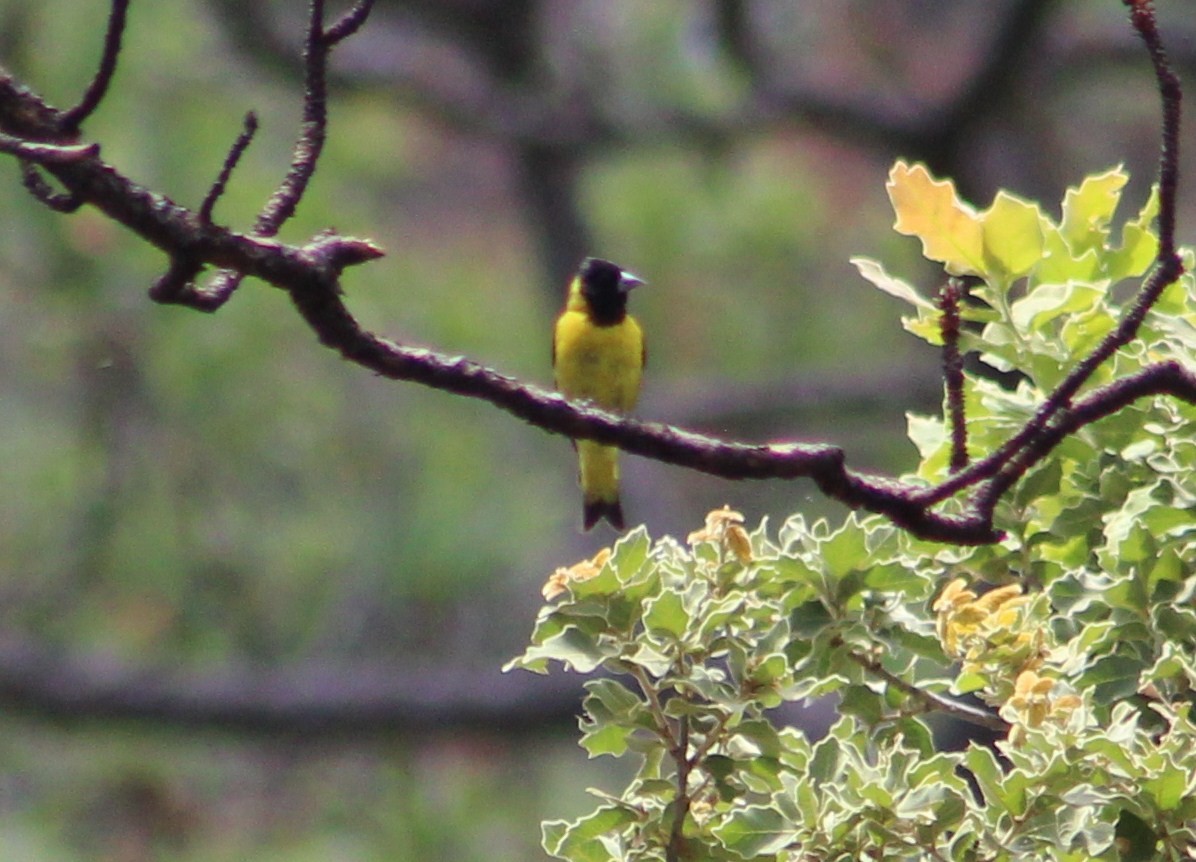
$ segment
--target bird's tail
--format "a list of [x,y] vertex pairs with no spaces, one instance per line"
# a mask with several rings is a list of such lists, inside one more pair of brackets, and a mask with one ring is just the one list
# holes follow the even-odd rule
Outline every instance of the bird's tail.
[[618,531],[624,530],[624,518],[620,501],[617,497],[614,501],[604,500],[584,500],[583,505],[583,528],[587,531],[596,525],[598,521],[604,518]]
[[583,493],[583,528],[588,531],[600,520],[604,518],[617,530],[624,530],[624,521],[619,496],[619,479],[618,448],[585,441],[577,441],[579,459],[579,478]]

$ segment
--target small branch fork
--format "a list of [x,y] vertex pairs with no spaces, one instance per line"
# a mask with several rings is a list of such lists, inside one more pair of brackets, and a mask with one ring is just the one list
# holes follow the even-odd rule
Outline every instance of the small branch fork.
[[[89,203],[169,255],[169,270],[149,289],[152,299],[212,312],[227,302],[245,276],[257,277],[286,291],[321,343],[362,367],[396,380],[410,381],[488,402],[550,432],[612,444],[642,456],[731,479],[811,478],[823,493],[851,507],[878,513],[921,538],[959,544],[991,543],[1000,539],[992,517],[999,498],[1069,433],[1142,397],[1168,395],[1196,403],[1196,372],[1175,363],[1160,364],[1074,399],[1098,366],[1135,337],[1142,320],[1165,288],[1183,273],[1174,238],[1181,91],[1166,59],[1149,0],[1127,0],[1133,25],[1146,44],[1158,80],[1163,106],[1160,188],[1160,247],[1155,267],[1117,329],[1067,377],[1022,430],[990,456],[966,465],[962,409],[952,412],[956,441],[955,473],[931,487],[856,472],[846,466],[844,453],[836,446],[792,443],[754,445],[718,440],[668,426],[622,418],[570,402],[555,393],[520,382],[465,359],[395,343],[363,329],[341,300],[340,273],[347,267],[381,257],[383,251],[372,241],[324,233],[297,247],[274,239],[303,197],[323,146],[327,130],[326,75],[330,49],[359,29],[370,13],[372,0],[360,0],[334,24],[324,27],[324,0],[312,1],[305,51],[306,68],[303,124],[288,173],[247,234],[213,224],[211,214],[236,164],[252,137],[252,119],[226,157],[221,173],[198,210],[190,210],[129,180],[100,158],[96,146],[78,144],[78,126],[99,106],[115,71],[128,0],[113,0],[103,60],[78,107],[58,111],[0,69],[0,151],[21,159],[29,192],[55,210],[68,211]],[[962,514],[939,511],[939,503],[963,494]],[[194,283],[205,267],[221,269],[206,287]],[[53,190],[43,173],[53,177],[64,191]]]

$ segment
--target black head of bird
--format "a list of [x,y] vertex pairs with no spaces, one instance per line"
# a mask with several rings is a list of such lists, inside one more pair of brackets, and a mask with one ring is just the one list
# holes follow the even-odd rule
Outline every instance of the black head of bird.
[[646,282],[607,260],[591,257],[584,260],[579,270],[582,297],[586,299],[594,322],[599,325],[607,325],[620,322],[625,314],[628,292]]

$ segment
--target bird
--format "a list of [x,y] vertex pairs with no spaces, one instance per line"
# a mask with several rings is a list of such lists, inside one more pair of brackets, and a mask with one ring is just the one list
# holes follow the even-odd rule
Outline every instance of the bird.
[[[552,352],[555,386],[568,399],[588,401],[598,407],[618,413],[628,413],[637,403],[646,356],[643,333],[639,323],[627,313],[628,293],[646,282],[608,260],[587,256],[570,282],[565,308],[555,323]],[[588,531],[602,519],[621,532],[625,527],[619,492],[618,448],[586,440],[574,440],[579,462],[579,481],[583,494],[583,530]]]

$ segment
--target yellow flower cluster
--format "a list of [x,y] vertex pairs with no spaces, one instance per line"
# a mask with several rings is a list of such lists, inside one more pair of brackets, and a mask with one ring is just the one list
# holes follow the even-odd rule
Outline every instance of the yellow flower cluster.
[[[742,525],[745,519],[742,514],[726,505],[707,514],[704,528],[689,535],[686,540],[691,546],[704,542],[715,543],[719,548],[724,560],[729,555],[743,565],[751,563],[753,556],[749,535]],[[550,576],[542,588],[542,593],[546,601],[550,601],[565,593],[571,585],[598,576],[611,557],[612,549],[608,547],[600,549],[591,559],[578,562],[569,567],[559,567]]]
[[565,592],[569,584],[584,581],[597,576],[609,559],[612,553],[610,548],[606,547],[598,551],[591,559],[581,561],[570,567],[558,567],[549,577],[542,589],[542,593],[546,601],[550,601]]
[[1027,670],[1018,675],[1014,688],[1014,693],[1002,711],[1012,724],[1009,736],[1010,742],[1016,745],[1024,739],[1026,729],[1040,727],[1048,721],[1062,725],[1083,702],[1075,694],[1056,694],[1056,680],[1041,676],[1033,670]]
[[1059,680],[1047,674],[1045,667],[1049,647],[1045,600],[1024,595],[1020,584],[1007,585],[979,595],[961,577],[948,584],[933,605],[937,618],[937,632],[946,654],[961,661],[961,674],[977,675],[983,679],[983,687],[978,693],[986,702],[999,707],[1002,715],[1011,725],[1009,739],[1015,746],[1023,741],[1027,730],[1041,727],[1045,724],[1063,725],[1083,702],[1075,695],[1061,691]]
[[742,564],[751,563],[753,556],[750,540],[747,532],[742,525],[745,519],[742,514],[731,509],[727,504],[720,509],[712,511],[706,516],[705,527],[688,535],[687,542],[690,546],[703,542],[711,542],[717,544],[725,557],[729,553]]
[[994,660],[1014,673],[1039,666],[1043,650],[1043,628],[1031,624],[1026,612],[1030,607],[1030,598],[1022,594],[1022,586],[1014,584],[996,588],[981,596],[967,587],[966,580],[958,578],[949,583],[932,607],[937,613],[937,630],[940,641],[947,654],[962,661],[964,672],[983,672],[990,669]]

